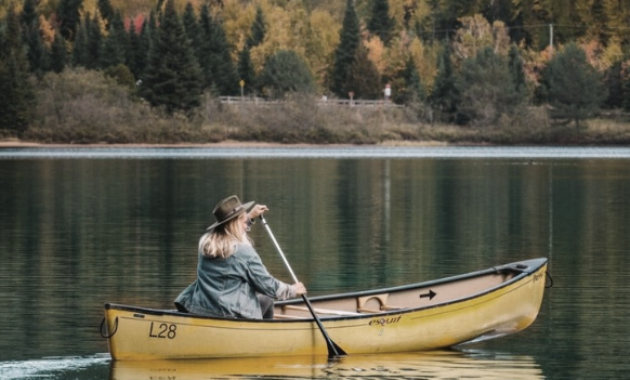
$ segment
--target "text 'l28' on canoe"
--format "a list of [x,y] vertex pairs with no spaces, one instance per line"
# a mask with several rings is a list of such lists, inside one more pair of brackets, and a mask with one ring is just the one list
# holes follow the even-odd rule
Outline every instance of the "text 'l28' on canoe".
[[[437,350],[460,344],[495,338],[518,332],[531,325],[537,316],[542,302],[546,282],[547,258],[539,258],[497,266],[461,275],[396,287],[315,297],[309,300],[331,339],[348,354],[392,353]],[[102,333],[108,340],[111,356],[115,360],[188,359],[301,355],[327,355],[326,342],[302,299],[275,302],[275,319],[260,320],[208,317],[170,310],[154,309],[110,303],[105,303],[105,317]]]

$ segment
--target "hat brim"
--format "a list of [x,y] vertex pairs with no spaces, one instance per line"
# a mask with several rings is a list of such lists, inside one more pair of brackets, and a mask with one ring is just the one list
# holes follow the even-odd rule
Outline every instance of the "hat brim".
[[255,201],[252,201],[242,204],[242,208],[237,212],[231,215],[227,218],[224,220],[220,222],[216,222],[207,228],[208,231],[213,229],[220,225],[224,224],[229,221],[241,215],[242,213],[247,212],[255,205]]

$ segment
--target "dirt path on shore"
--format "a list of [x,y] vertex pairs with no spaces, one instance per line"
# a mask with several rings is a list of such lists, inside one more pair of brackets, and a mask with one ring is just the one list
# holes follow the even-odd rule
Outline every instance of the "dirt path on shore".
[[284,147],[298,147],[321,146],[327,145],[303,144],[285,144],[258,142],[249,142],[227,141],[216,143],[208,143],[200,144],[190,143],[168,144],[139,144],[135,143],[127,144],[66,144],[26,142],[18,141],[0,141],[0,148],[23,148],[27,147],[40,148],[219,148],[232,147],[239,148]]

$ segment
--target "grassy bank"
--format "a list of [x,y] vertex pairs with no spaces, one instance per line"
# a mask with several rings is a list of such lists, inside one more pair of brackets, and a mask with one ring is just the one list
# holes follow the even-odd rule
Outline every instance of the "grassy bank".
[[[66,144],[201,144],[228,141],[251,141],[286,144],[293,143],[326,144],[408,144],[415,143],[432,144],[569,145],[617,145],[630,143],[630,123],[626,115],[612,114],[605,118],[594,120],[579,129],[572,125],[554,125],[543,108],[524,109],[516,115],[504,116],[495,126],[485,127],[457,126],[431,122],[429,109],[422,105],[401,108],[318,105],[312,98],[296,98],[284,103],[269,105],[222,105],[216,97],[206,96],[202,106],[191,115],[168,115],[152,107],[133,95],[132,89],[119,85],[95,71],[67,70],[61,74],[50,74],[36,83],[36,104],[31,125],[19,140],[27,142]],[[16,137],[5,132],[0,135],[4,140]]]

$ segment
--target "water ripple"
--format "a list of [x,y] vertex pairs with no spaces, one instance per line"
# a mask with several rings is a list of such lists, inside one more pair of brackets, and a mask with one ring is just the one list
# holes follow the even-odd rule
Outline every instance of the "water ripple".
[[[89,371],[93,372],[100,369],[100,373],[107,373],[111,358],[109,354],[96,354],[91,356],[81,357],[70,356],[66,357],[51,357],[33,360],[0,362],[0,379],[8,380],[47,379],[57,379],[61,377],[69,377],[68,374]],[[82,379],[87,378],[83,376]]]

